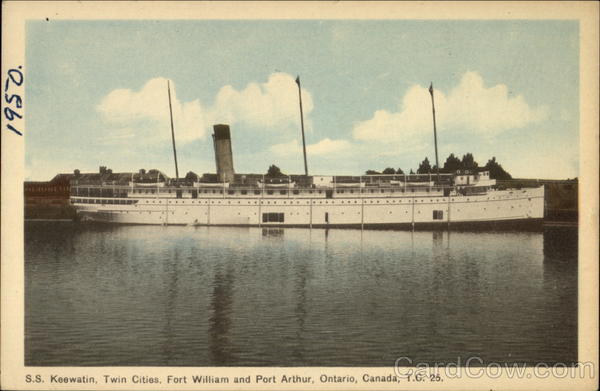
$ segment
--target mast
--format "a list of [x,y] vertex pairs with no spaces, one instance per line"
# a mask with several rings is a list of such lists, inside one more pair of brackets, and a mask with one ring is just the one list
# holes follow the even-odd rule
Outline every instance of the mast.
[[437,137],[436,124],[435,111],[433,87],[432,83],[431,83],[429,88],[430,96],[431,94],[432,106],[433,119],[434,137],[435,150],[436,166],[437,181],[438,185],[440,183],[438,154]]
[[302,101],[301,92],[301,88],[299,76],[297,76],[296,80],[295,80],[298,86],[299,96],[300,113],[301,125],[302,137],[303,151],[304,161],[305,175],[308,176],[307,159],[306,153],[305,136],[304,127],[303,116]]
[[168,94],[169,102],[170,120],[172,139],[174,157],[175,166],[176,178],[177,183],[179,178],[178,173],[178,168],[177,159],[176,148],[174,130],[173,120],[172,109],[171,101],[170,86],[170,82],[168,79]]

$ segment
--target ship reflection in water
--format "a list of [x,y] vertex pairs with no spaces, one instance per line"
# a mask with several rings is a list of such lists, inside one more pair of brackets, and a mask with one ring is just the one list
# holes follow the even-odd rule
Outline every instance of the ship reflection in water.
[[455,361],[476,355],[488,362],[574,362],[577,358],[577,230],[548,230],[542,232],[436,232],[282,229],[199,227],[123,226],[27,222],[25,235],[26,305],[25,365],[196,366],[392,366],[398,357],[410,357],[414,362]]

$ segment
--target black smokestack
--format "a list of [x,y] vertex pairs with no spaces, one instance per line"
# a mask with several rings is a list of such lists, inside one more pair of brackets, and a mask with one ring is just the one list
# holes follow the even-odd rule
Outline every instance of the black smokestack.
[[221,124],[213,125],[214,132],[213,137],[216,165],[217,174],[219,182],[233,182],[235,173],[234,170],[232,153],[231,138],[229,125]]

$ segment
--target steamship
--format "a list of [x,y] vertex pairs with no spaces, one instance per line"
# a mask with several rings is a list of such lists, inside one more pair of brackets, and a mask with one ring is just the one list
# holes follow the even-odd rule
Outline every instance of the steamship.
[[506,227],[541,227],[544,215],[544,188],[499,189],[487,171],[458,171],[452,174],[369,175],[347,176],[308,175],[305,152],[305,175],[277,175],[239,174],[234,171],[230,126],[223,124],[213,126],[213,142],[217,173],[199,176],[190,172],[184,179],[178,176],[174,131],[171,126],[177,178],[170,178],[159,170],[114,174],[102,166],[99,174],[92,175],[76,172],[71,182],[71,201],[80,220],[127,224],[219,226],[296,227],[319,228],[389,228]]

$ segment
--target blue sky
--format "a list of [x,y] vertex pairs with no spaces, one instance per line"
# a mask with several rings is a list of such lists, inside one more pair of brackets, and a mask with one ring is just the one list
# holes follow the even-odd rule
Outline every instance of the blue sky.
[[434,154],[429,83],[434,82],[441,164],[448,154],[472,152],[481,165],[493,156],[515,177],[563,178],[578,176],[579,152],[579,29],[577,21],[443,21],[433,20],[339,21],[28,21],[27,26],[26,65],[26,173],[27,179],[46,180],[58,172],[95,171],[103,164],[117,171],[158,168],[174,177],[166,83],[171,81],[180,175],[190,172],[215,172],[211,136],[213,123],[231,124],[235,171],[264,173],[270,164],[277,164],[286,173],[303,173],[296,75],[302,79],[310,174],[360,174],[369,169],[381,170],[389,166],[409,171],[427,156],[432,162]]

